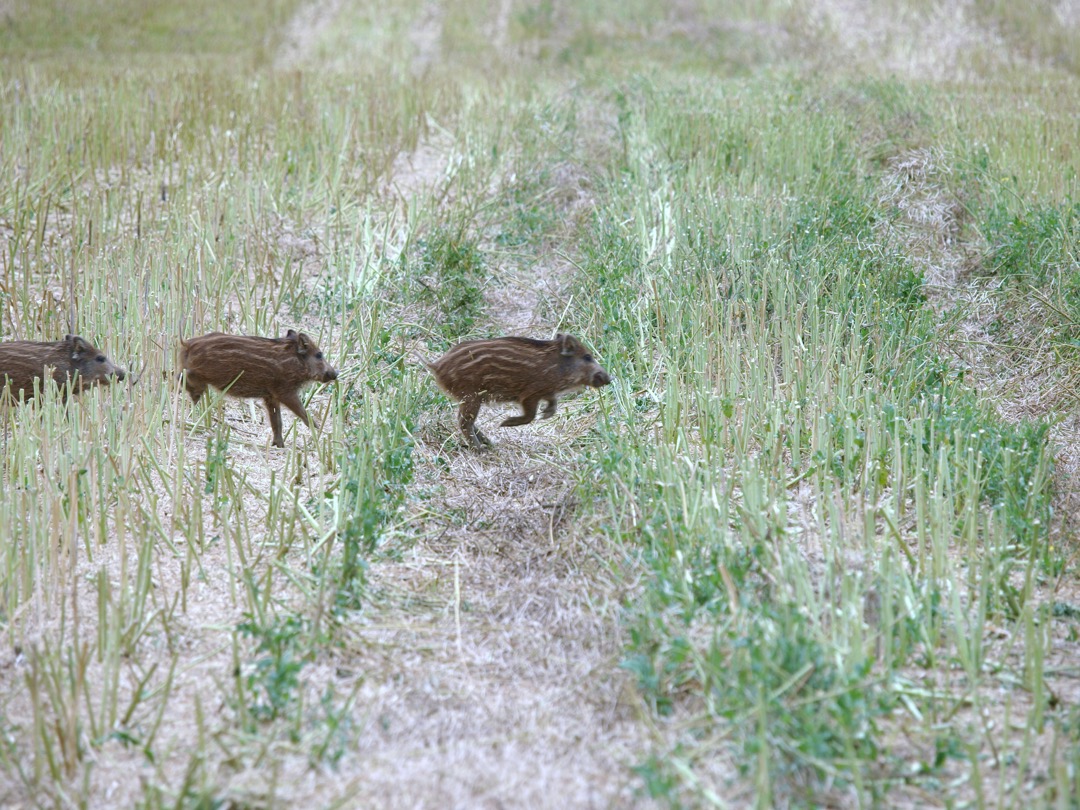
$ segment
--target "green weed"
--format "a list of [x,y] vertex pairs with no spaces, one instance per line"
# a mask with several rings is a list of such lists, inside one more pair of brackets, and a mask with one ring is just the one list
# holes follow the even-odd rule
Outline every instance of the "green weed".
[[271,623],[258,623],[254,617],[249,616],[235,627],[238,636],[256,641],[253,664],[241,667],[237,675],[244,680],[241,693],[248,700],[242,714],[257,723],[275,720],[284,715],[298,698],[301,671],[309,660],[310,628],[299,616],[276,618]]
[[486,277],[484,257],[475,241],[462,233],[443,228],[417,241],[417,257],[411,272],[420,288],[418,300],[432,307],[438,314],[438,322],[433,325],[435,331],[450,341],[469,335],[484,309],[483,288]]

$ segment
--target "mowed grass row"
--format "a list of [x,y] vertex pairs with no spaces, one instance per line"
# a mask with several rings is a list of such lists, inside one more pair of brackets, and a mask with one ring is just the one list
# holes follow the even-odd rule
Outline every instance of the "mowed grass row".
[[839,801],[867,805],[936,793],[942,801],[1014,805],[1022,799],[1069,804],[1077,796],[1077,741],[1066,677],[1047,681],[1045,660],[1075,653],[1075,605],[1054,596],[1074,576],[1071,543],[1051,545],[1052,457],[1045,424],[1003,421],[989,396],[972,390],[958,361],[941,353],[954,312],[934,313],[888,186],[891,166],[916,154],[938,163],[924,193],[945,207],[972,276],[1020,273],[1019,290],[1062,302],[1055,316],[1067,319],[1077,273],[1076,174],[1069,161],[1078,87],[1069,79],[1026,96],[1019,110],[1008,85],[968,92],[873,81],[809,86],[773,80],[688,89],[655,79],[636,86],[621,116],[625,158],[583,249],[582,274],[590,282],[579,317],[590,318],[619,385],[587,485],[601,504],[596,525],[640,551],[652,578],[629,612],[626,666],[658,716],[670,716],[686,730],[639,765],[650,794],[678,807],[737,800],[763,806]]
[[[343,687],[307,674],[350,650],[350,619],[367,608],[365,572],[412,542],[402,512],[412,472],[411,432],[429,409],[450,407],[408,357],[489,328],[483,293],[504,267],[567,257],[579,268],[570,309],[550,313],[595,346],[617,382],[597,398],[598,429],[580,441],[581,531],[608,534],[646,575],[626,615],[626,667],[657,727],[671,730],[637,763],[642,793],[669,805],[872,803],[913,796],[993,804],[1074,802],[1080,749],[1063,675],[1043,667],[1055,651],[1074,650],[1076,607],[1054,591],[1073,576],[1070,546],[1051,541],[1052,455],[1041,424],[1005,422],[941,348],[951,314],[933,310],[886,184],[896,158],[929,149],[958,243],[968,246],[970,273],[1007,276],[1017,297],[1033,287],[1059,302],[1061,356],[1068,361],[1076,284],[1075,80],[1014,78],[979,87],[929,87],[786,72],[747,76],[777,57],[767,37],[735,28],[739,62],[697,55],[677,37],[645,37],[650,6],[582,5],[571,37],[543,7],[511,15],[505,37],[525,54],[494,77],[474,48],[489,39],[482,8],[447,11],[438,55],[461,72],[410,73],[408,31],[419,5],[383,17],[350,7],[342,15],[372,58],[353,72],[273,73],[269,53],[293,7],[268,4],[234,49],[210,47],[207,64],[170,65],[167,36],[98,44],[115,57],[70,67],[85,25],[10,43],[0,95],[2,257],[3,336],[53,340],[74,325],[138,375],[138,383],[95,392],[65,410],[56,396],[10,413],[2,453],[0,615],[17,655],[1,709],[7,796],[57,802],[100,799],[107,761],[136,760],[146,777],[128,793],[150,807],[236,798],[223,774],[296,760],[348,774],[362,708]],[[237,437],[215,407],[194,409],[173,387],[175,338],[208,329],[279,334],[292,325],[308,329],[343,374],[335,389],[319,395],[322,436],[293,427],[267,478],[236,458],[264,440],[265,425]],[[436,176],[396,197],[390,188],[399,156],[436,142],[445,161]],[[588,178],[597,205],[582,221],[565,222],[555,179],[567,163]],[[221,611],[189,620],[189,598],[205,585],[225,595]],[[191,659],[231,658],[232,674],[197,683]],[[194,726],[178,733],[164,718],[184,711]]]

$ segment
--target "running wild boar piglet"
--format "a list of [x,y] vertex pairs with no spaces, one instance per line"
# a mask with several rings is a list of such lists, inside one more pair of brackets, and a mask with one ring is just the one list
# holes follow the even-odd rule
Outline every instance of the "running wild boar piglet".
[[272,338],[212,333],[181,342],[181,361],[186,389],[196,404],[209,385],[235,398],[263,398],[269,415],[275,447],[284,447],[280,406],[286,406],[313,430],[318,428],[304,408],[299,395],[301,388],[308,382],[333,382],[337,377],[337,371],[326,362],[322,352],[309,336],[290,329],[284,338]]
[[77,394],[92,386],[106,384],[114,380],[125,380],[125,369],[114,364],[101,352],[81,336],[67,335],[63,340],[49,342],[15,341],[0,343],[0,387],[9,386],[10,395],[17,400],[20,391],[27,400],[33,397],[35,380],[39,380],[38,387],[42,385],[47,369],[51,370],[50,376],[61,388],[70,381],[72,393]]
[[492,444],[474,424],[482,403],[489,402],[518,402],[523,410],[522,415],[505,419],[500,426],[516,426],[530,423],[535,419],[540,402],[546,403],[539,417],[548,418],[554,415],[559,397],[587,386],[599,388],[610,383],[610,377],[581,342],[572,336],[560,333],[552,340],[539,340],[521,337],[507,337],[466,341],[454,346],[435,362],[426,364],[441,388],[455,400],[459,400],[458,421],[465,438],[475,447]]

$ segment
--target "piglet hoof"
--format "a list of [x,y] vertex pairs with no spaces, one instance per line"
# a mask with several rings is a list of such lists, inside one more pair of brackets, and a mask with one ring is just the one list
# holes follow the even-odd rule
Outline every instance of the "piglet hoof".
[[473,435],[472,440],[470,443],[473,449],[479,452],[487,451],[493,447],[493,443],[482,433],[478,430],[476,430]]

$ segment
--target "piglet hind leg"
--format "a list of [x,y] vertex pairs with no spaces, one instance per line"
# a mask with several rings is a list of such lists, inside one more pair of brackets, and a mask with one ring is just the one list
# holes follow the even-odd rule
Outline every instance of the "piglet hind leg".
[[198,376],[185,371],[181,375],[181,379],[186,390],[193,402],[197,404],[208,385]]
[[555,415],[558,401],[556,397],[554,397],[547,399],[544,407],[540,413],[540,419],[549,419]]
[[479,412],[481,403],[476,399],[467,398],[461,401],[458,412],[458,420],[460,429],[471,446],[478,450],[486,446],[491,446],[491,441],[476,427],[475,422]]
[[266,398],[265,403],[268,413],[273,435],[273,446],[284,448],[284,444],[280,403],[272,398]]
[[[206,391],[208,386],[207,383],[196,375],[183,371],[179,376],[178,382],[182,385],[190,397],[194,405],[198,406],[201,400],[202,396]],[[209,410],[200,411],[196,409],[195,419],[203,421],[209,418]]]

